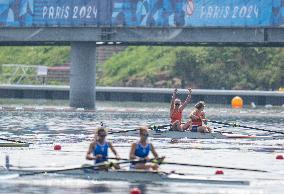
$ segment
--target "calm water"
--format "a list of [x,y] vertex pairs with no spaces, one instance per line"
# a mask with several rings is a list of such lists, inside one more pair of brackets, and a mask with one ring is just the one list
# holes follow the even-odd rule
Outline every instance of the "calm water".
[[[158,139],[151,140],[157,148],[158,154],[166,156],[166,161],[226,166],[261,169],[271,171],[271,173],[264,173],[224,170],[225,174],[219,176],[252,181],[250,186],[216,186],[210,185],[173,183],[157,184],[145,184],[122,182],[109,182],[75,179],[71,177],[54,175],[46,176],[39,175],[22,178],[8,179],[0,179],[0,193],[54,193],[58,194],[65,193],[129,193],[130,188],[138,187],[145,193],[241,193],[283,193],[284,181],[284,160],[275,160],[276,154],[284,154],[284,140],[192,140],[184,139],[172,144],[169,139],[158,140]],[[100,102],[96,113],[32,112],[0,112],[0,136],[24,140],[34,143],[30,148],[1,148],[0,164],[4,165],[5,155],[9,155],[11,164],[25,168],[43,168],[77,166],[90,162],[85,160],[85,153],[92,138],[94,129],[100,122],[104,122],[107,126],[116,130],[133,129],[142,124],[161,124],[168,123],[168,104],[144,103],[110,103]],[[212,120],[236,122],[240,124],[262,128],[284,131],[284,108],[280,107],[268,109],[264,108],[235,110],[225,107],[207,105],[207,116]],[[163,165],[160,169],[166,171],[174,170],[185,173],[193,173],[214,176],[215,169]],[[109,140],[113,141],[121,157],[128,157],[130,143],[137,140],[133,138],[129,138],[113,136],[108,136]],[[268,134],[268,133],[237,128],[224,127],[219,130],[248,134]],[[63,146],[61,151],[53,151],[54,143],[59,143]],[[122,111],[124,107],[135,107],[136,112]],[[189,106],[184,114],[184,118],[193,107]],[[221,127],[216,124],[211,127]],[[113,111],[105,110],[109,108]]]

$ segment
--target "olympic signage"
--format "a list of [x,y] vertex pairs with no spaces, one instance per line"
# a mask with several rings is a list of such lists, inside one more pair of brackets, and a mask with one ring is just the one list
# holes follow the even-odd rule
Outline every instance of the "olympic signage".
[[1,26],[13,26],[17,27],[40,26],[96,26],[106,26],[145,27],[189,27],[218,26],[224,27],[261,26],[279,26],[284,23],[284,13],[281,0],[171,0],[134,0],[41,0],[1,0],[0,5],[0,22]]

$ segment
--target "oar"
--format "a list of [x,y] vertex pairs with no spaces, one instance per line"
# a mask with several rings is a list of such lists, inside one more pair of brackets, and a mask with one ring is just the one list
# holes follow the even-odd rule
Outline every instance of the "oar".
[[1,138],[0,136],[0,140],[2,140],[16,143],[22,143],[27,144],[31,144],[33,143],[25,142],[23,141],[10,139],[6,138]]
[[[162,165],[160,164],[173,165],[190,166],[196,167],[211,168],[218,168],[222,169],[237,170],[244,171],[261,172],[267,173],[270,171],[255,169],[242,168],[230,167],[219,166],[211,165],[194,164],[187,163],[183,163],[167,162],[164,161],[164,157],[155,159],[154,158],[149,160],[148,162],[156,163],[157,164]],[[119,159],[122,160],[127,160],[129,159],[123,158]],[[140,160],[140,162],[142,161],[146,161],[144,160]],[[117,159],[115,158],[109,158],[112,159]]]
[[136,129],[123,130],[119,131],[111,131],[107,133],[109,134],[113,134],[122,133],[134,131],[140,130],[138,128]]
[[[106,166],[108,164],[103,163],[101,164],[85,166],[70,168],[61,169],[53,170],[47,170],[37,171],[33,171],[26,173],[18,174],[18,177],[30,176],[42,174],[48,174],[55,173],[66,172],[74,170],[78,170],[91,169],[96,169],[100,167]],[[118,164],[127,163],[129,162],[117,162],[119,163],[115,163]]]
[[171,127],[173,125],[171,124],[166,124],[164,125],[156,125],[158,126],[155,125],[151,127],[149,127],[149,129],[154,130],[163,129],[167,127]]
[[156,158],[152,158],[148,160],[144,159],[136,160],[130,160],[126,158],[122,158],[110,157],[106,158],[109,159],[116,160],[120,160],[127,161],[136,163],[143,162],[153,162],[158,163],[158,161],[160,161],[164,159],[164,157]]
[[[76,170],[93,169],[93,170],[97,169],[101,167],[105,167],[110,168],[114,165],[117,164],[117,165],[122,164],[134,162],[135,163],[145,162],[145,160],[130,160],[126,159],[126,160],[119,162],[114,163],[114,162],[105,163],[101,163],[93,165],[83,166],[78,167],[68,168],[53,170],[47,170],[37,171],[33,171],[26,173],[18,174],[17,177],[31,176],[35,175],[44,174],[58,173],[62,172],[66,172]],[[14,178],[15,178],[15,176],[11,176]],[[153,160],[155,159],[150,159]]]
[[262,170],[256,169],[239,168],[231,167],[218,166],[212,165],[207,165],[197,164],[183,163],[167,162],[163,162],[165,161],[158,163],[160,164],[172,165],[189,166],[197,167],[210,168],[215,168],[226,169],[233,170],[248,171],[259,172],[263,172],[268,173],[269,171]]
[[284,132],[280,131],[271,130],[267,129],[260,128],[248,126],[236,124],[237,123],[230,123],[218,121],[212,120],[208,120],[208,122],[219,124],[221,124],[234,127],[240,127],[248,129],[258,130],[268,132],[282,134],[284,134]]
[[[167,124],[163,125],[159,125],[155,126],[157,125],[151,126],[149,128],[150,130],[154,130],[163,129],[163,128],[171,126],[171,124]],[[136,128],[134,129],[125,130],[117,131],[111,131],[107,133],[109,134],[124,133],[126,132],[137,131],[140,129],[138,128]]]
[[[112,131],[108,132],[108,134],[112,134],[121,133],[129,132],[139,130],[138,128],[136,129],[123,130],[119,131]],[[102,122],[100,122],[100,126],[103,127],[104,125],[104,123]]]

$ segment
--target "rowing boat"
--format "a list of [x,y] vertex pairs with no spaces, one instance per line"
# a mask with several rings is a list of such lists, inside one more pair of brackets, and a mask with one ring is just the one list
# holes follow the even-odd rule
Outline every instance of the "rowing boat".
[[0,140],[0,147],[29,147],[29,143],[25,143],[15,142],[8,141]]
[[[161,130],[150,130],[149,132],[149,136],[155,138],[174,138],[179,139],[183,138],[194,139],[236,139],[240,138],[245,139],[279,139],[284,138],[284,136],[267,136],[247,135],[240,134],[224,133],[219,132],[205,133],[198,132],[182,131]],[[127,136],[134,136],[138,137],[139,135],[139,131],[137,130],[130,130],[128,131],[120,131],[117,133],[113,133],[114,135]]]
[[[134,170],[119,170],[101,171],[97,171],[90,169],[85,169],[83,173],[85,177],[95,180],[113,180],[118,181],[141,182],[181,182],[192,183],[215,184],[219,184],[242,185],[248,185],[249,183],[248,181],[232,180],[225,180],[220,178],[216,178],[192,175],[183,175],[161,172],[148,171]],[[68,174],[75,175],[75,176],[80,174],[79,170],[75,170],[77,171],[68,171]],[[81,169],[81,173],[82,175],[82,171]]]
[[[90,180],[103,181],[116,181],[139,182],[173,182],[186,183],[211,184],[234,185],[249,185],[249,181],[239,180],[232,179],[213,176],[189,175],[185,175],[173,173],[159,172],[154,171],[132,170],[118,170],[100,171],[92,169],[77,169],[69,170],[71,169],[65,170],[60,169],[57,173],[77,178],[81,178]],[[25,172],[29,173],[32,171],[14,170],[10,170],[6,175],[12,176],[18,173],[25,173]],[[48,174],[48,170],[46,172],[45,174]],[[42,170],[38,171],[42,173]],[[31,172],[36,172],[35,170]],[[54,172],[54,170],[51,171]]]

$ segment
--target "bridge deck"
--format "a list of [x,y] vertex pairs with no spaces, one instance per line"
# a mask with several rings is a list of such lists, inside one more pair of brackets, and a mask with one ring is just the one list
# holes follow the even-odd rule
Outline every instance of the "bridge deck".
[[218,27],[207,27],[185,28],[112,28],[90,27],[63,27],[19,28],[10,28],[0,27],[0,45],[68,45],[72,42],[93,42],[99,44],[105,44],[144,45],[178,45],[225,46],[229,46],[233,45],[238,46],[284,46],[284,28],[277,27],[271,28],[247,28],[234,27],[230,28]]

